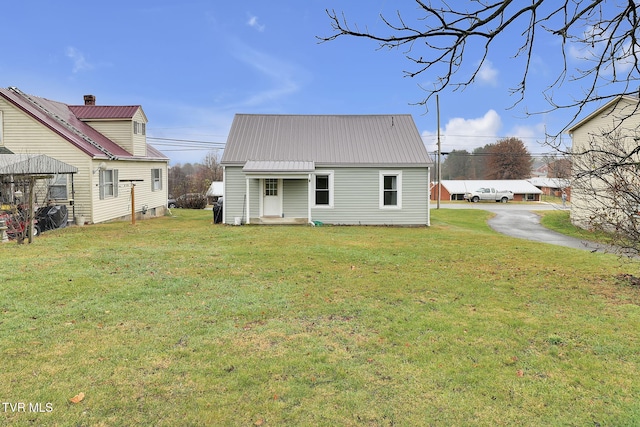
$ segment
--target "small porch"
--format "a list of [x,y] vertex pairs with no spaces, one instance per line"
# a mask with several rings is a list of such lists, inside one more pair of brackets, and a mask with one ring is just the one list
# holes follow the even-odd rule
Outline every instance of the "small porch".
[[242,221],[246,224],[277,225],[296,225],[307,224],[311,222],[311,209],[312,179],[315,168],[314,162],[294,161],[247,161],[242,169],[246,180],[246,204]]

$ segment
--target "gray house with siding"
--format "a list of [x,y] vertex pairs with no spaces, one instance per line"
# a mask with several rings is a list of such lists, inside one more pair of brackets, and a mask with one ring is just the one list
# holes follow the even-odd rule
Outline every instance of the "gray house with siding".
[[348,225],[429,225],[429,167],[431,161],[411,115],[261,115],[237,114],[234,119],[221,162],[224,169],[223,189],[224,195],[223,222],[229,224],[318,223]]

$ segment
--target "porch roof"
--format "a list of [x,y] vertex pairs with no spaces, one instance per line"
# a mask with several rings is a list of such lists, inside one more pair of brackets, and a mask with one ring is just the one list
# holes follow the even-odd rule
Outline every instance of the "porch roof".
[[311,161],[260,161],[248,160],[243,167],[243,172],[248,173],[296,173],[311,172],[315,171],[315,162]]
[[0,175],[42,175],[65,174],[73,174],[79,172],[76,167],[65,163],[45,155],[39,154],[0,154]]

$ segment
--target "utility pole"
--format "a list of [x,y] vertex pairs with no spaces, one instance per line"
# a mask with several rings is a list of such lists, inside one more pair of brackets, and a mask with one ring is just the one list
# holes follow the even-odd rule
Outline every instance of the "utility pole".
[[437,187],[437,209],[440,209],[441,189],[441,151],[440,128],[440,120],[439,97],[436,93],[436,99],[437,121],[437,182],[438,180]]

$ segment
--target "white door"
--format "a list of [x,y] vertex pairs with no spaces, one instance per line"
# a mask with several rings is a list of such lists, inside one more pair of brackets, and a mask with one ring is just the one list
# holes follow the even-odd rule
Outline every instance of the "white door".
[[280,179],[264,179],[263,190],[263,216],[282,216],[282,187]]

